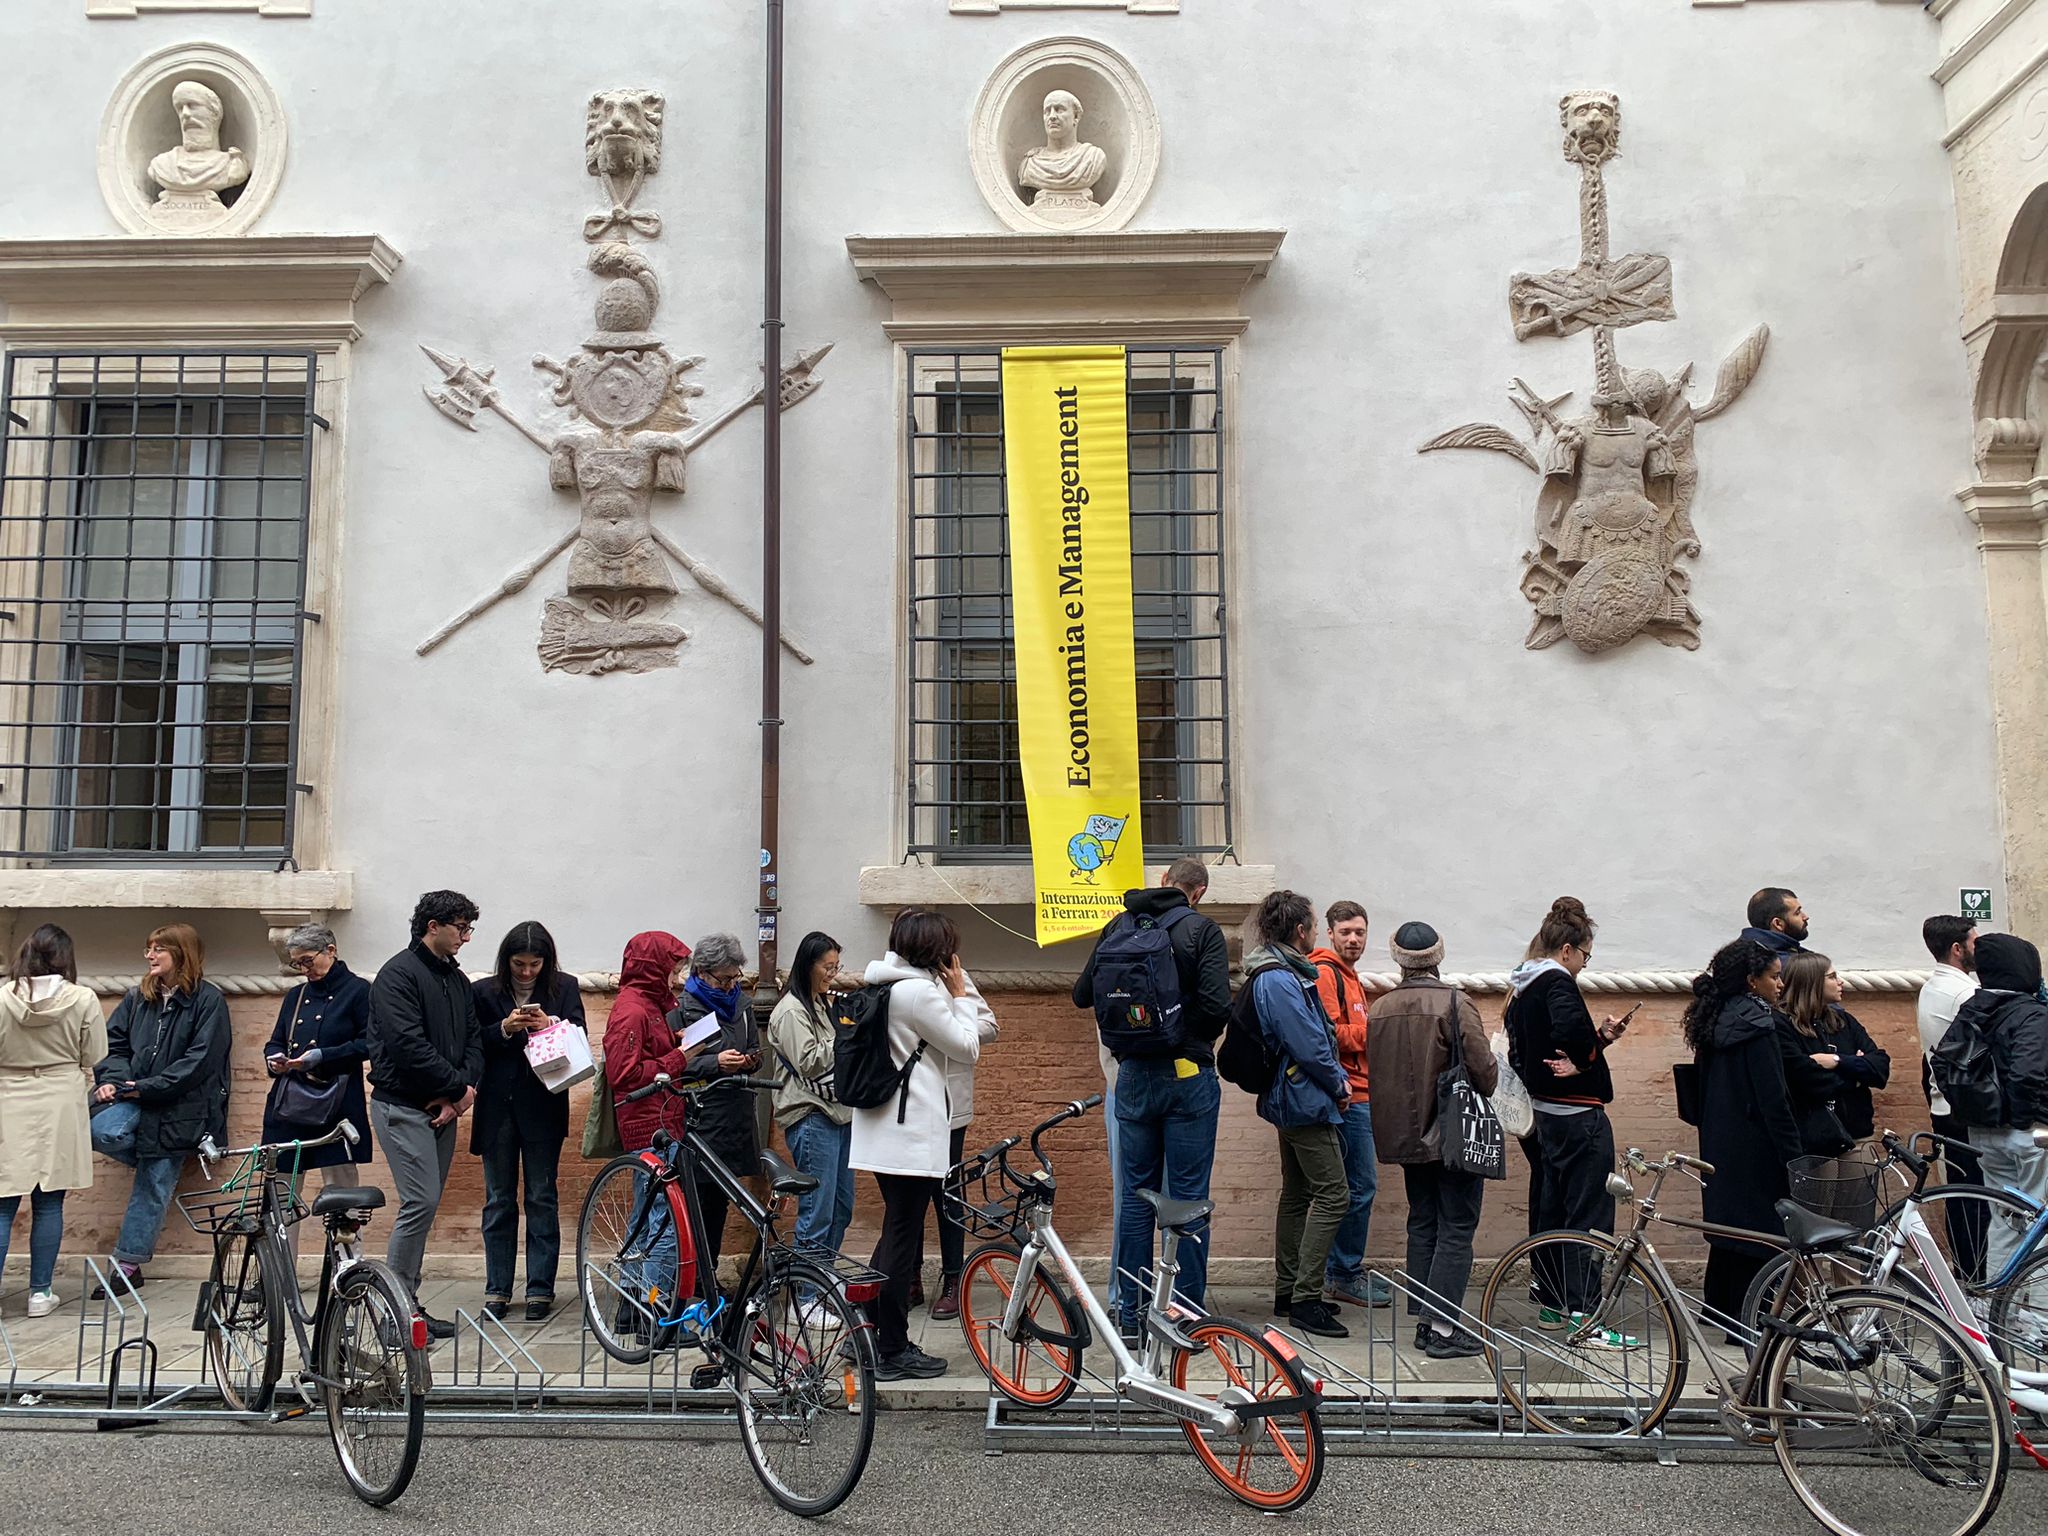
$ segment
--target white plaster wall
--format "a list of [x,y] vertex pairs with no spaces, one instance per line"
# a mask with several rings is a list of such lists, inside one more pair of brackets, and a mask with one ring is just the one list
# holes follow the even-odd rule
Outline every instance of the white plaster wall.
[[[1233,424],[1245,474],[1233,549],[1240,853],[1321,899],[1361,896],[1379,925],[1423,915],[1446,930],[1454,969],[1510,962],[1553,894],[1573,891],[1603,920],[1602,967],[1693,965],[1732,932],[1757,884],[1792,884],[1816,916],[1814,939],[1848,965],[1915,963],[1918,920],[1999,867],[1981,580],[1969,528],[1949,496],[1970,463],[1953,223],[1930,23],[1916,9],[1793,4],[1697,11],[1660,0],[1475,0],[1394,7],[1202,0],[1174,19],[1102,14],[954,18],[938,0],[791,5],[786,333],[792,349],[835,339],[824,390],[786,418],[787,611],[820,662],[784,668],[784,943],[814,924],[873,954],[882,927],[854,901],[857,868],[893,858],[898,677],[896,403],[881,297],[852,278],[845,235],[993,229],[964,153],[968,109],[994,63],[1029,37],[1077,30],[1123,49],[1150,83],[1165,127],[1164,169],[1134,227],[1270,226],[1290,232],[1271,277],[1252,289]],[[711,408],[757,378],[760,7],[743,0],[620,0],[598,9],[474,0],[353,0],[297,22],[172,17],[88,24],[70,7],[4,7],[0,27],[14,136],[0,238],[117,233],[93,183],[93,141],[103,100],[135,57],[183,36],[217,38],[253,57],[291,114],[292,165],[261,231],[376,231],[406,256],[395,283],[365,300],[354,366],[339,628],[344,638],[335,850],[357,881],[344,941],[367,964],[398,946],[416,892],[452,883],[482,902],[486,935],[531,915],[553,926],[573,966],[610,966],[635,928],[752,927],[758,631],[689,585],[668,616],[694,633],[677,670],[595,679],[541,674],[532,646],[559,565],[423,661],[413,643],[569,525],[574,498],[548,490],[542,456],[497,420],[466,434],[426,406],[421,340],[497,367],[509,401],[543,408],[530,354],[571,350],[592,327],[580,221],[599,201],[581,160],[582,105],[592,88],[651,85],[669,96],[665,165],[642,198],[669,222],[651,253],[668,291],[659,327],[677,353],[702,352]],[[1503,297],[1508,274],[1576,260],[1576,180],[1557,150],[1556,97],[1582,85],[1623,94],[1624,157],[1611,173],[1615,248],[1672,255],[1680,321],[1624,334],[1623,361],[1703,375],[1758,320],[1775,334],[1762,376],[1737,408],[1701,429],[1699,653],[1640,643],[1601,658],[1521,649],[1529,612],[1515,589],[1535,480],[1497,455],[1415,455],[1415,444],[1459,421],[1514,418],[1503,391],[1516,373],[1552,394],[1591,384],[1590,340],[1514,343]],[[691,462],[689,495],[658,514],[683,545],[758,594],[758,422],[745,420]],[[1017,962],[1026,949],[976,920],[969,958]]]

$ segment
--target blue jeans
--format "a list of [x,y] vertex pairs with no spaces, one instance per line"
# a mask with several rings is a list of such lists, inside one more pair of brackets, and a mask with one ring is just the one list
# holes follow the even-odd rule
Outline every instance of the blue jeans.
[[[1119,1267],[1140,1278],[1142,1290],[1134,1296],[1127,1282],[1122,1294],[1122,1325],[1133,1326],[1149,1298],[1153,1266],[1155,1218],[1151,1206],[1137,1197],[1138,1189],[1160,1189],[1176,1200],[1208,1199],[1221,1094],[1214,1068],[1205,1064],[1194,1076],[1178,1077],[1172,1059],[1135,1058],[1120,1063],[1116,1095],[1116,1116],[1120,1145],[1120,1204],[1115,1259]],[[1205,1294],[1209,1225],[1205,1220],[1184,1234],[1178,1249],[1175,1289],[1189,1301],[1200,1306]]]
[[[647,1228],[637,1246],[644,1257],[639,1264],[622,1263],[621,1281],[638,1302],[652,1312],[659,1323],[679,1316],[687,1299],[678,1297],[680,1254],[679,1238],[665,1193],[657,1195],[649,1212]],[[637,1213],[651,1180],[649,1173],[636,1170],[633,1182],[633,1213]]]
[[840,1251],[852,1216],[855,1185],[849,1168],[851,1125],[836,1124],[828,1114],[814,1109],[784,1131],[795,1166],[818,1180],[818,1188],[800,1198],[794,1235],[797,1246]]
[[1350,1203],[1331,1247],[1327,1265],[1328,1282],[1357,1285],[1363,1278],[1363,1266],[1378,1179],[1369,1103],[1354,1101],[1347,1107],[1340,1131]]
[[[49,1291],[53,1286],[55,1269],[63,1234],[64,1191],[46,1191],[39,1186],[31,1192],[30,1260],[29,1285],[31,1293]],[[0,1197],[0,1272],[4,1269],[10,1246],[12,1228],[22,1196]]]
[[1107,1308],[1112,1317],[1121,1319],[1123,1285],[1119,1266],[1115,1261],[1115,1250],[1121,1223],[1122,1187],[1120,1132],[1116,1117],[1115,1081],[1112,1077],[1106,1084],[1103,1103],[1108,1161],[1111,1178],[1111,1259],[1107,1290]]
[[111,1256],[127,1267],[138,1268],[150,1261],[186,1158],[185,1152],[156,1156],[138,1156],[135,1150],[135,1130],[141,1111],[133,1101],[122,1100],[101,1109],[91,1120],[91,1142],[95,1150],[135,1170],[131,1194]]

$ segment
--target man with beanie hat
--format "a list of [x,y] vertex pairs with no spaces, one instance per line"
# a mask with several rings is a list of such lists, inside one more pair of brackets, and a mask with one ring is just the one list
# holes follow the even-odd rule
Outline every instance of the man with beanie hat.
[[[2041,956],[2034,944],[2009,934],[1995,933],[1978,936],[1974,950],[1980,988],[1965,1000],[1956,1014],[1956,1025],[1970,1025],[1988,1043],[1997,1070],[2002,1112],[1998,1126],[1971,1125],[1968,1140],[1977,1149],[1985,1184],[2014,1190],[2037,1204],[2048,1203],[2048,1151],[2036,1142],[2034,1131],[2048,1127],[2048,1005],[2039,996],[2043,975]],[[1996,1276],[2007,1265],[2024,1231],[1994,1213],[1987,1236],[1985,1275]]]
[[1476,1090],[1490,1095],[1498,1085],[1498,1069],[1473,1002],[1438,976],[1445,946],[1434,927],[1413,920],[1396,930],[1390,952],[1402,971],[1402,984],[1373,1005],[1367,1062],[1373,1090],[1373,1134],[1379,1161],[1400,1164],[1409,1204],[1406,1271],[1411,1281],[1444,1303],[1428,1310],[1413,1296],[1407,1310],[1418,1319],[1415,1343],[1431,1358],[1446,1359],[1479,1355],[1484,1346],[1458,1323],[1473,1263],[1473,1242],[1482,1209],[1484,1178],[1444,1166],[1437,1117],[1437,1079],[1450,1068],[1453,1039]]

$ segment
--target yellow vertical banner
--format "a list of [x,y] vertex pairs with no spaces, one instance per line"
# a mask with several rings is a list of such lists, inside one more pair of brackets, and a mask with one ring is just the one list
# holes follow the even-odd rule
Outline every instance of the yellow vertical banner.
[[1021,767],[1032,842],[1035,936],[1041,946],[1096,932],[1122,909],[1122,892],[1144,883],[1136,709],[1125,350],[1121,347],[1005,348],[1002,357],[1002,397]]

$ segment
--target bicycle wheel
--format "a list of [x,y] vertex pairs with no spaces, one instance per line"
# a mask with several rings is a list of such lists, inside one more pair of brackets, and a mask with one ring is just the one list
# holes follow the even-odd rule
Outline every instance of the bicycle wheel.
[[819,1516],[839,1506],[858,1483],[870,1454],[877,1407],[871,1332],[834,1275],[805,1261],[774,1266],[744,1303],[744,1361],[727,1363],[737,1400],[742,1441],[757,1476],[779,1505],[802,1517]]
[[[2014,1371],[2035,1374],[2048,1373],[2048,1253],[2040,1253],[2021,1267],[2011,1280],[1995,1294],[1990,1314],[1989,1330],[1994,1348],[2001,1362]],[[2048,1416],[2029,1410],[2029,1417],[2037,1423],[2048,1423]]]
[[1044,1409],[1064,1403],[1078,1383],[1084,1349],[1082,1311],[1041,1266],[1036,1270],[1023,1315],[1026,1337],[1015,1342],[1002,1334],[1002,1322],[1015,1285],[1021,1250],[1007,1243],[993,1243],[974,1251],[964,1266],[960,1289],[960,1323],[971,1353],[991,1384],[1014,1402]]
[[1276,1411],[1244,1419],[1237,1435],[1218,1438],[1204,1426],[1183,1420],[1182,1428],[1199,1461],[1223,1487],[1242,1502],[1271,1514],[1303,1507],[1317,1490],[1326,1456],[1319,1393],[1284,1338],[1274,1333],[1261,1333],[1236,1320],[1211,1315],[1185,1328],[1197,1350],[1175,1352],[1172,1383],[1178,1388],[1235,1408],[1259,1405]]
[[2002,1390],[1980,1363],[1970,1342],[1942,1315],[1896,1292],[1859,1288],[1831,1292],[1789,1320],[1796,1327],[1834,1334],[1833,1347],[1781,1334],[1768,1341],[1760,1379],[1776,1432],[1775,1451],[1788,1483],[1811,1514],[1837,1536],[1972,1536],[1998,1507],[2008,1469],[2012,1428]]
[[423,1439],[425,1400],[429,1377],[426,1348],[415,1344],[413,1295],[386,1267],[373,1261],[350,1267],[335,1283],[319,1326],[318,1371],[327,1384],[323,1390],[330,1433],[341,1468],[356,1495],[371,1506],[384,1506],[401,1495],[414,1475]]
[[1532,1426],[1549,1433],[1642,1435],[1659,1425],[1681,1392],[1687,1373],[1686,1341],[1675,1301],[1640,1263],[1618,1259],[1614,1240],[1599,1234],[1554,1230],[1526,1238],[1499,1261],[1483,1295],[1479,1311],[1489,1333],[1488,1352],[1504,1397]]
[[217,1239],[206,1291],[203,1332],[206,1360],[228,1407],[245,1413],[268,1410],[282,1369],[284,1342],[283,1301],[265,1284],[260,1261],[261,1237],[254,1232],[222,1232]]
[[589,1187],[579,1219],[576,1250],[578,1286],[586,1322],[605,1353],[627,1365],[643,1364],[651,1357],[655,1342],[655,1323],[676,1309],[678,1253],[669,1233],[687,1225],[674,1184],[650,1189],[651,1180],[638,1154],[627,1154],[606,1164]]
[[[1987,1243],[1992,1234],[2003,1234],[2008,1246],[2017,1246],[2035,1217],[2035,1209],[2003,1188],[1963,1183],[1949,1183],[1924,1191],[1919,1200],[1920,1213],[1945,1261],[1966,1290],[1973,1295],[1984,1295],[1998,1276],[1986,1272]],[[1902,1200],[1889,1207],[1879,1218],[1889,1228],[1908,1202]],[[1909,1253],[1905,1261],[1919,1266]]]

